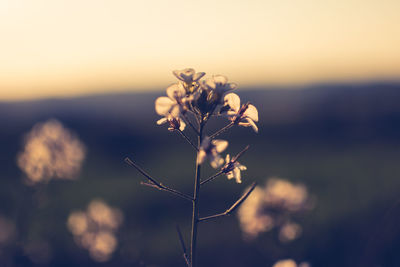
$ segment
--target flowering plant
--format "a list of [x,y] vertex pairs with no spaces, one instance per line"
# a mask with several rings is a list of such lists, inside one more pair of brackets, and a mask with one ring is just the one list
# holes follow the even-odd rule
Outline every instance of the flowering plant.
[[[185,69],[172,71],[178,81],[166,89],[167,96],[158,97],[155,102],[155,112],[163,117],[156,122],[160,125],[165,123],[169,125],[168,130],[179,133],[194,149],[197,153],[193,195],[189,195],[167,186],[155,179],[129,158],[125,159],[127,163],[137,169],[148,181],[141,184],[174,194],[193,203],[190,251],[188,255],[181,231],[177,228],[179,238],[182,246],[184,259],[188,267],[196,267],[196,252],[198,223],[229,215],[235,211],[246,199],[255,188],[255,183],[228,209],[221,213],[205,217],[199,217],[200,189],[207,183],[224,174],[230,179],[234,178],[237,183],[241,183],[241,171],[247,170],[245,166],[239,163],[238,159],[248,150],[248,146],[231,158],[228,153],[225,158],[220,155],[228,146],[228,141],[216,139],[215,138],[234,126],[252,127],[257,133],[258,110],[248,102],[241,106],[239,96],[234,93],[227,93],[237,88],[235,83],[229,83],[227,78],[219,74],[205,80],[201,80],[206,73],[202,72],[196,73],[194,69],[189,68]],[[229,120],[228,124],[213,134],[206,135],[205,126],[209,120],[216,116],[224,116]],[[208,160],[213,168],[218,170],[214,175],[205,179],[201,179],[201,166]],[[184,132],[188,127],[197,135],[197,144]]]

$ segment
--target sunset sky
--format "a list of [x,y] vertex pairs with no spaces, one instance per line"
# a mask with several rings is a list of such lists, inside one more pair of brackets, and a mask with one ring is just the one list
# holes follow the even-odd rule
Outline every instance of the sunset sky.
[[241,87],[261,85],[294,85],[338,81],[396,80],[400,78],[400,0],[327,0],[323,1],[311,0],[229,0],[211,1],[149,0],[145,1],[127,0],[0,0],[0,100],[11,99],[24,99],[134,90],[161,90],[174,81],[171,70],[189,67],[212,74],[224,74]]

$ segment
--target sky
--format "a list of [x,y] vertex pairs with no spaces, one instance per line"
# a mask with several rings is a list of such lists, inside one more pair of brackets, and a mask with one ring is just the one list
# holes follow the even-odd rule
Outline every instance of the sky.
[[83,0],[0,0],[0,100],[5,100],[71,96],[96,93],[109,93],[130,90],[162,90],[173,82],[172,70],[191,67],[208,75],[223,74],[241,87],[268,85],[278,85],[291,86],[318,83],[333,82],[391,80],[400,78],[400,1],[396,0],[313,0],[221,0],[217,1],[167,0]]

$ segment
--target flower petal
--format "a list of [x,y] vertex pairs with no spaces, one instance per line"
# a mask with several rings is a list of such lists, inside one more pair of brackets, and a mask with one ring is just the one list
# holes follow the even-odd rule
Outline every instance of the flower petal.
[[207,79],[205,82],[204,80],[204,85],[208,87],[210,89],[214,89],[216,88],[216,84],[213,78],[211,78]]
[[213,155],[210,155],[210,163],[213,168],[217,168],[221,166],[224,162],[224,160],[217,154]]
[[202,164],[204,161],[206,157],[206,152],[204,150],[200,150],[198,153],[197,159],[197,163],[200,164]]
[[171,109],[176,103],[176,102],[171,99],[167,97],[158,97],[155,102],[155,109],[158,115],[165,116],[167,116],[169,113]]
[[[240,98],[237,94],[233,93],[228,93],[224,98],[224,102],[229,105],[231,109],[235,111],[236,114],[239,111],[240,107]],[[228,115],[234,115],[229,113],[228,111]]]
[[230,179],[234,178],[234,175],[232,171],[231,171],[227,173],[226,174],[227,178]]
[[196,73],[193,77],[193,81],[197,81],[202,78],[205,74],[204,72],[200,72]]
[[191,83],[193,81],[193,77],[195,74],[195,70],[191,68],[186,68],[181,71],[180,76],[183,80],[183,81],[187,83]]
[[200,148],[200,149],[207,150],[209,148],[210,144],[210,138],[207,136],[206,136],[201,143]]
[[[241,122],[238,123],[239,127],[240,126],[248,127],[251,126],[250,123],[241,121]],[[247,118],[246,121],[248,120]]]
[[249,118],[247,118],[247,122],[248,121],[250,125],[257,134],[258,132],[258,128],[256,124],[255,125],[254,121]]
[[182,70],[174,70],[173,73],[176,78],[182,81],[184,80],[180,77],[181,71]]
[[258,121],[258,112],[255,106],[250,104],[244,113],[244,117],[245,116],[256,122]]
[[176,103],[171,107],[170,114],[173,118],[178,118],[180,113],[180,109],[181,110],[179,105]]
[[247,167],[243,165],[239,164],[238,168],[242,171],[247,170]]
[[160,119],[156,122],[158,126],[159,125],[166,123],[168,121],[166,117]]
[[214,75],[213,77],[214,83],[221,85],[225,85],[227,82],[228,81],[227,77],[226,77],[222,75]]
[[212,143],[215,147],[215,150],[219,153],[220,153],[226,149],[228,145],[228,141],[224,140],[219,140],[220,139],[216,140],[213,140]]
[[235,178],[237,183],[241,183],[242,182],[241,179],[241,173],[239,169],[240,168],[234,168],[233,170],[233,174]]
[[181,97],[185,96],[186,92],[181,82],[170,85],[166,90],[166,92],[169,98],[174,100],[176,99],[183,98]]
[[184,121],[182,120],[180,120],[180,125],[179,129],[182,131],[185,129],[186,125]]
[[236,89],[237,88],[237,84],[233,83],[229,83],[225,86],[227,91]]

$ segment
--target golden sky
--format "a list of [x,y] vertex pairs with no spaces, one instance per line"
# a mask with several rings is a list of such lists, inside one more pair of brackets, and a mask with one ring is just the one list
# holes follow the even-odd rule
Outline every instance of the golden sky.
[[212,74],[223,74],[241,87],[256,85],[286,85],[338,81],[397,79],[400,75],[400,0],[233,0],[205,1],[179,0],[0,0],[0,99],[22,99],[85,94],[126,90],[147,90],[164,88],[174,80],[171,70],[189,67]]

